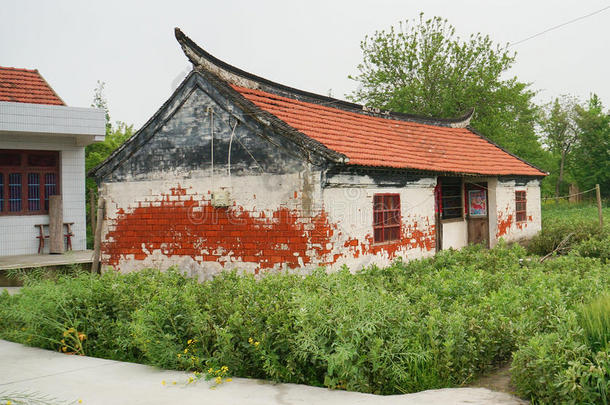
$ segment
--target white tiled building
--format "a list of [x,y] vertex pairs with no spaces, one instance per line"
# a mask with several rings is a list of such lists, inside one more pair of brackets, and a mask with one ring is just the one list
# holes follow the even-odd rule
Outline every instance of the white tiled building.
[[[105,133],[105,113],[100,109],[67,107],[35,69],[31,70],[0,67],[0,256],[37,254],[39,245],[37,224],[48,224],[48,195],[58,194],[62,196],[64,222],[73,222],[72,249],[77,250],[86,250],[85,183],[85,146],[91,143],[103,141]],[[49,252],[47,243],[43,253]]]

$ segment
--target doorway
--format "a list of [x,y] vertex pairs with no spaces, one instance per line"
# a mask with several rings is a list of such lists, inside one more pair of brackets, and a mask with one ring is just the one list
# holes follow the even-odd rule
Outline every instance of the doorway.
[[488,190],[486,182],[479,182],[475,183],[467,182],[464,187],[465,195],[467,222],[468,244],[476,244],[480,243],[489,248],[489,231],[488,208]]

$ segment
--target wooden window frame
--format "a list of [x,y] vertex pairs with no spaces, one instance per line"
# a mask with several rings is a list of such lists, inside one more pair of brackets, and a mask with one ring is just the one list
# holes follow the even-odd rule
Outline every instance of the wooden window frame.
[[[45,205],[46,187],[46,174],[55,174],[55,194],[61,194],[61,189],[60,160],[61,156],[58,151],[30,150],[0,149],[0,154],[4,153],[19,154],[19,165],[4,165],[0,160],[0,172],[3,185],[0,189],[3,193],[2,197],[3,205],[0,216],[39,215],[44,215],[48,214],[48,209]],[[18,211],[10,211],[10,203],[9,198],[10,194],[9,179],[10,175],[15,173],[21,174],[21,209]],[[37,188],[38,192],[37,198],[39,210],[30,210],[29,190],[30,192],[29,181],[30,174],[38,174],[39,183]],[[30,155],[40,155],[53,156],[55,159],[55,166],[31,166],[28,161]]]
[[[376,193],[373,198],[373,239],[375,244],[394,243],[401,240],[402,221],[400,197],[400,193]],[[395,222],[388,223],[389,218],[393,218]],[[389,233],[394,233],[394,236],[386,235]],[[378,215],[381,215],[381,221],[378,220]],[[391,199],[396,199],[390,204]]]
[[515,214],[516,222],[523,222],[527,221],[527,194],[526,190],[515,190]]
[[[446,223],[451,222],[462,221],[465,216],[465,194],[464,179],[459,177],[440,177],[438,181],[440,184],[440,198],[441,202],[440,206],[441,212],[440,216],[442,221]],[[450,198],[455,199],[459,197],[460,202],[459,206],[446,207],[446,201]],[[459,187],[459,191],[455,194],[447,196],[444,187]],[[459,215],[454,215],[447,217],[446,213],[448,209],[459,212]],[[447,185],[446,180],[459,180],[459,185],[455,184]]]

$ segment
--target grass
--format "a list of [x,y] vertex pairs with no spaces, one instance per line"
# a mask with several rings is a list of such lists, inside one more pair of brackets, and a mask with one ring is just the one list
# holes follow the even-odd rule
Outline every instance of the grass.
[[560,254],[569,252],[572,248],[580,243],[591,240],[604,240],[610,236],[610,207],[604,207],[602,211],[604,220],[604,229],[599,229],[597,206],[590,204],[580,204],[556,203],[552,200],[542,204],[542,231],[528,242],[528,253],[543,256],[552,252],[569,236]]
[[[570,222],[574,221],[585,222],[598,222],[598,215],[597,204],[588,202],[582,203],[568,203],[564,201],[557,203],[553,200],[548,200],[542,204],[542,224],[557,221],[566,221]],[[605,225],[609,225],[610,217],[610,208],[605,202],[602,206],[602,213]]]
[[579,323],[583,330],[590,347],[593,351],[608,350],[608,344],[610,341],[610,294],[606,293],[601,295],[589,303],[583,306],[579,312]]

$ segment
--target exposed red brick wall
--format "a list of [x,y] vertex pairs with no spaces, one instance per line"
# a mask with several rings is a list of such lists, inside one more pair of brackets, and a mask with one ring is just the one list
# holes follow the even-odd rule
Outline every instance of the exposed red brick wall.
[[[394,258],[401,252],[410,249],[433,250],[435,246],[435,226],[427,219],[403,218],[401,240],[392,243],[374,244],[372,233],[345,241],[337,225],[331,222],[326,211],[322,210],[306,216],[299,210],[282,207],[272,211],[248,210],[236,204],[227,208],[216,208],[211,205],[209,192],[202,197],[191,190],[178,186],[170,189],[169,193],[151,197],[153,201],[140,202],[126,210],[119,209],[115,218],[108,220],[108,229],[102,247],[104,263],[116,267],[120,266],[121,259],[145,260],[153,251],[161,251],[164,256],[190,256],[198,263],[217,262],[224,266],[231,262],[256,263],[259,269],[267,269],[285,265],[291,268],[296,268],[306,265],[332,265],[342,257],[358,257],[362,255],[374,255],[386,252],[389,258]],[[333,244],[340,240],[340,247]]]
[[110,223],[110,230],[106,235],[102,248],[106,264],[117,266],[122,256],[133,254],[136,261],[145,259],[148,251],[161,250],[165,256],[183,255],[199,258],[198,262],[215,261],[225,265],[228,261],[252,262],[259,263],[261,269],[270,268],[283,263],[293,268],[309,264],[314,260],[319,264],[331,264],[334,260],[329,254],[331,250],[330,241],[336,226],[330,223],[324,210],[310,217],[303,217],[299,211],[280,208],[267,215],[261,211],[248,211],[237,205],[227,208],[216,208],[211,206],[209,199],[196,199],[182,187],[171,188],[171,194],[161,196],[159,201],[143,202],[127,212],[119,210],[117,218]]

